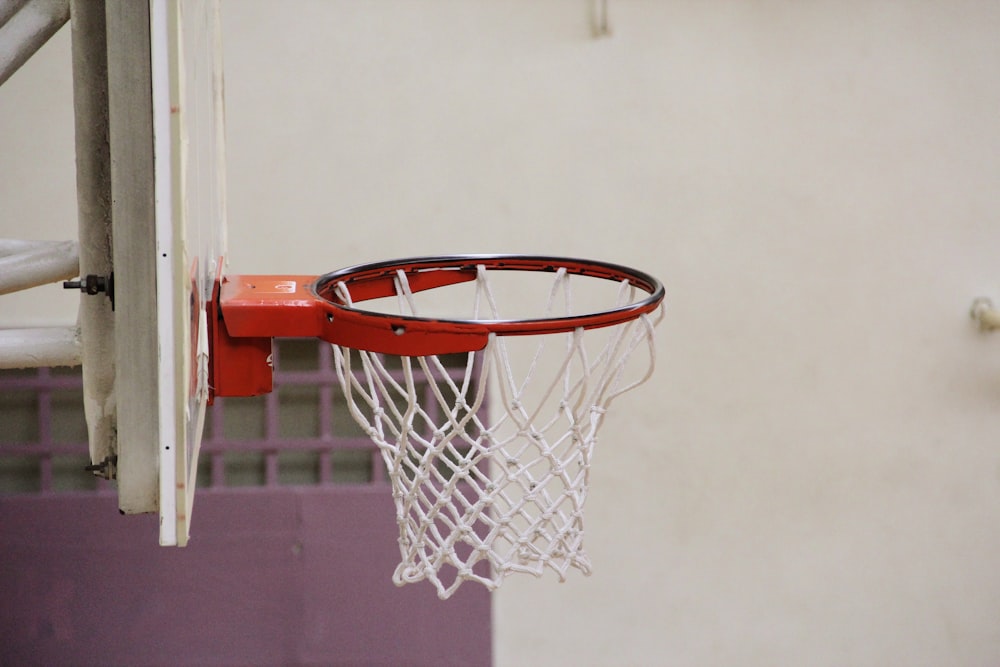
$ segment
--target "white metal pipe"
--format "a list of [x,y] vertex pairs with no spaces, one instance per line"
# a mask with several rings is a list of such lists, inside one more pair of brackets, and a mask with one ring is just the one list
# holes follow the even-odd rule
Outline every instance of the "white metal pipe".
[[82,348],[80,342],[78,327],[47,327],[49,328],[0,329],[0,369],[31,368],[80,365],[82,361]]
[[0,10],[5,19],[0,26],[0,86],[15,72],[69,20],[70,14],[69,0],[28,0],[23,3],[6,2]]
[[2,26],[8,22],[21,8],[27,0],[0,0],[0,26]]
[[37,249],[51,244],[56,242],[46,241],[4,238],[0,238],[0,257],[17,254]]
[[[80,247],[80,274],[109,278],[112,273],[112,210],[109,111],[108,48],[107,18],[109,7],[104,0],[71,0],[71,36],[78,220],[78,235]],[[78,321],[84,346],[83,389],[91,462],[96,463],[118,454],[115,348],[115,321],[110,299],[81,295]],[[121,149],[127,153],[136,149],[139,139],[126,138]],[[118,465],[123,477],[130,476],[128,464],[126,460]],[[134,8],[148,4],[142,1],[121,0]],[[140,71],[147,66],[140,59],[131,63]]]
[[10,239],[0,239],[0,294],[6,294],[37,286],[71,278],[79,275],[79,257],[78,244],[73,241],[52,242],[36,241],[22,241]]

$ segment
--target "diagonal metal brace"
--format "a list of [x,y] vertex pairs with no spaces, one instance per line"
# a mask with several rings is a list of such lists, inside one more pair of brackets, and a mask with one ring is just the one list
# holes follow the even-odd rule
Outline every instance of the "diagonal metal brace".
[[0,86],[15,72],[57,32],[70,18],[69,0],[0,0]]

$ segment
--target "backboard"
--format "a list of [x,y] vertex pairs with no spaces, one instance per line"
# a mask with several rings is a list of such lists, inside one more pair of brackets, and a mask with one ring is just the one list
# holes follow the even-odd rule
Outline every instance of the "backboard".
[[[113,238],[115,367],[114,398],[117,403],[117,472],[120,509],[125,513],[159,512],[160,545],[184,546],[188,541],[198,456],[208,395],[207,304],[226,252],[223,84],[218,0],[149,0],[149,2],[108,2],[107,23]],[[136,68],[136,63],[148,63],[148,68]]]
[[160,447],[159,452],[160,544],[184,546],[188,538],[198,457],[208,394],[208,332],[206,307],[225,254],[225,196],[223,82],[218,0],[152,0],[150,21],[156,208],[157,318],[160,345],[159,380]]

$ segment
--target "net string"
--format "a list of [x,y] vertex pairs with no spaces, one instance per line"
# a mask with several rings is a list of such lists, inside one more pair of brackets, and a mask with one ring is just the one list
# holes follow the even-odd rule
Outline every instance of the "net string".
[[[436,429],[433,440],[422,439],[413,427],[414,417],[419,412],[430,422],[430,417],[420,406],[412,371],[412,358],[402,357],[404,384],[400,385],[383,363],[379,355],[358,350],[368,390],[364,391],[351,371],[351,356],[335,348],[338,367],[345,369],[341,379],[352,378],[344,385],[349,408],[356,421],[364,426],[370,437],[378,444],[389,468],[397,510],[397,521],[400,527],[400,545],[408,562],[420,561],[425,565],[398,569],[394,578],[399,584],[423,579],[426,567],[437,569],[457,538],[467,534],[468,521],[457,515],[450,526],[453,531],[450,537],[442,536],[433,522],[448,505],[448,498],[456,495],[455,485],[460,477],[453,475],[435,502],[425,509],[426,496],[412,491],[431,483],[430,476],[434,468],[426,464],[431,455],[446,448],[457,433],[464,435],[467,423],[479,412],[485,398],[485,383],[481,384],[472,404],[464,400],[472,375],[473,359],[470,355],[461,388],[455,385],[446,369],[437,357],[417,358],[427,378],[436,377],[427,364],[435,366],[437,377],[444,378],[454,395],[460,397],[451,408],[436,382],[430,383],[438,403],[448,417],[448,423]],[[417,468],[411,481],[399,473],[408,469],[407,455],[415,449],[412,441],[425,449]],[[380,399],[393,394],[406,396],[408,409],[406,413],[399,412],[394,401],[387,401],[391,415],[387,415]],[[419,547],[429,539],[442,547],[441,557],[428,559]],[[371,409],[374,425],[361,412],[354,398],[358,389],[364,402]],[[337,290],[346,303],[351,306],[348,291],[341,285]],[[396,446],[389,446],[383,427],[388,425]],[[404,278],[397,291],[412,298]],[[460,573],[469,578],[477,578],[469,567],[463,567]],[[461,420],[455,419],[459,410],[464,410],[466,416]],[[403,427],[397,429],[390,416]],[[477,445],[475,441],[467,439],[470,445]],[[416,515],[416,522],[407,519]]]
[[[519,381],[506,338],[490,334],[486,349],[468,354],[464,369],[449,369],[438,356],[392,357],[400,366],[394,372],[384,355],[334,346],[335,364],[351,416],[377,445],[386,464],[396,511],[401,561],[392,578],[399,585],[427,579],[444,599],[451,596],[464,581],[477,581],[493,591],[509,573],[523,572],[540,576],[547,567],[563,580],[571,567],[588,574],[592,568],[583,548],[583,512],[596,436],[611,401],[650,378],[655,361],[652,333],[659,318],[644,315],[624,324],[588,332],[581,328],[563,336],[566,349],[551,379],[527,406],[526,399],[553,335],[532,336],[537,345]],[[502,319],[485,267],[478,268],[472,303],[473,318]],[[547,318],[560,308],[572,310],[572,293],[566,269],[556,270],[545,307]],[[419,309],[403,270],[395,275],[399,312],[419,317]],[[639,378],[621,385],[631,356],[644,342],[648,351],[647,369]],[[493,382],[498,389],[496,417],[488,420],[486,408],[487,388]],[[637,288],[624,280],[619,286],[614,305],[627,305]],[[588,355],[584,340],[596,334],[608,337],[597,355]],[[335,291],[349,308],[353,305],[347,284],[338,283]],[[553,414],[544,418],[542,412],[555,401]]]

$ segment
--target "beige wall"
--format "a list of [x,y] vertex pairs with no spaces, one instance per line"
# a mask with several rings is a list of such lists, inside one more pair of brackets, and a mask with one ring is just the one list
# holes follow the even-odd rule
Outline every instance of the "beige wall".
[[[594,576],[566,582],[512,578],[496,596],[496,652],[498,665],[979,665],[1000,663],[1000,339],[975,332],[966,315],[973,296],[1000,296],[1000,116],[1000,5],[978,2],[692,2],[608,0],[614,35],[593,38],[587,0],[304,2],[227,1],[224,6],[230,170],[230,246],[232,271],[317,273],[356,262],[416,254],[463,252],[541,252],[601,258],[635,265],[660,276],[668,287],[669,313],[660,330],[659,366],[652,383],[614,405],[600,444],[587,511]],[[30,66],[45,75],[18,74],[0,90],[0,234],[61,238],[52,222],[73,216],[68,36],[65,30]],[[0,317],[63,318],[1,298]]]

